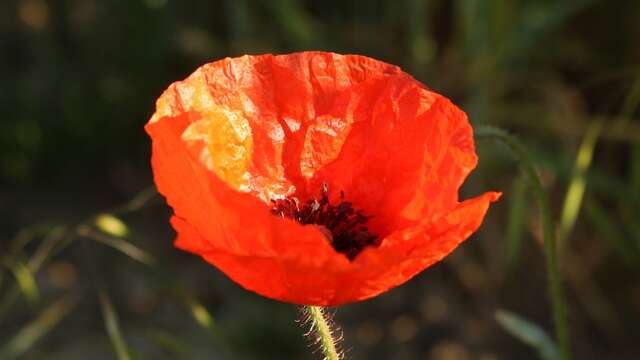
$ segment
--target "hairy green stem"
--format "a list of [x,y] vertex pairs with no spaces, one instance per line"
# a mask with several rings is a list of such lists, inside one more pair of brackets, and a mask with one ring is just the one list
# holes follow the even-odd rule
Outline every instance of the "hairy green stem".
[[542,222],[549,291],[551,297],[554,316],[556,338],[561,360],[570,360],[571,356],[564,295],[558,264],[556,239],[548,196],[544,189],[531,159],[524,146],[514,137],[499,129],[488,127],[480,127],[475,130],[476,139],[495,139],[507,145],[517,158],[522,170],[529,179],[533,190],[539,203]]
[[340,360],[340,356],[337,350],[331,329],[327,320],[321,307],[317,306],[305,306],[305,309],[309,316],[312,323],[312,329],[316,334],[323,351],[326,360]]

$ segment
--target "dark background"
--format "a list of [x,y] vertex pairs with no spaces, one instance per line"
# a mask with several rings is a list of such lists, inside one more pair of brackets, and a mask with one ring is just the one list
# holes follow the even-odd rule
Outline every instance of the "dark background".
[[[181,79],[206,62],[241,54],[282,53],[312,49],[362,54],[398,65],[435,90],[450,97],[468,113],[474,126],[488,124],[506,129],[526,143],[550,196],[561,244],[561,259],[575,359],[639,359],[638,326],[640,319],[640,117],[640,1],[554,0],[361,1],[231,0],[1,0],[0,15],[0,357],[38,359],[136,359],[321,359],[321,354],[303,338],[296,307],[271,301],[246,292],[201,260],[172,248],[173,232],[168,223],[169,209],[153,193],[149,163],[150,142],[142,128],[154,110],[154,101],[171,82]],[[349,359],[538,359],[537,351],[508,333],[493,317],[500,308],[516,313],[553,335],[538,208],[508,149],[491,142],[477,142],[481,162],[462,190],[463,199],[493,188],[505,192],[501,201],[491,208],[481,229],[451,256],[404,285],[374,299],[338,308],[335,318],[344,330],[343,346]],[[112,210],[127,228],[106,222],[95,222],[95,214]],[[538,333],[521,325],[517,334],[531,336]],[[135,198],[131,207],[117,208]]]

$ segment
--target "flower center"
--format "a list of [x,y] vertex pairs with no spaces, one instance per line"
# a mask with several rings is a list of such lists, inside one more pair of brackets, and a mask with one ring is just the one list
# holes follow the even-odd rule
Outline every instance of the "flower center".
[[330,204],[328,196],[328,186],[325,182],[322,187],[320,199],[312,198],[302,203],[295,197],[289,197],[279,200],[272,200],[272,213],[283,218],[288,217],[294,219],[302,224],[317,224],[336,251],[345,255],[352,261],[366,246],[379,246],[378,236],[370,233],[366,225],[370,217],[365,215],[362,210],[353,208],[352,203],[344,200],[344,192],[340,191],[340,200],[337,205]]

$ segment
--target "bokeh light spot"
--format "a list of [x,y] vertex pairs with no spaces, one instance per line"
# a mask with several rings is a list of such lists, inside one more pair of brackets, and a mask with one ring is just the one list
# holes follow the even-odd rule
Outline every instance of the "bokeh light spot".
[[391,327],[390,329],[392,337],[396,340],[400,342],[404,342],[412,340],[415,336],[417,332],[418,328],[418,324],[415,318],[407,316],[399,316],[391,322]]
[[18,15],[21,21],[30,27],[36,30],[40,30],[45,27],[48,21],[49,13],[47,5],[44,0],[22,0],[18,6]]
[[370,347],[380,342],[384,335],[384,331],[382,326],[378,322],[370,321],[365,321],[358,326],[356,330],[356,337],[358,342],[362,345],[366,347]]
[[434,360],[467,360],[471,359],[471,358],[467,350],[460,343],[452,341],[442,341],[434,346],[427,357],[427,359]]
[[75,268],[71,263],[64,261],[57,261],[49,265],[47,269],[47,276],[52,285],[57,288],[66,289],[70,288],[76,283],[78,276],[77,272]]

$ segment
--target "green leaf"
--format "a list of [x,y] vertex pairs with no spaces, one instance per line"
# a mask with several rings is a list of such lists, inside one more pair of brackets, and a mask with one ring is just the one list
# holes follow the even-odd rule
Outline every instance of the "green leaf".
[[0,359],[8,360],[15,359],[20,357],[31,348],[34,344],[51,330],[75,307],[78,302],[79,297],[73,294],[65,297],[52,304],[43,310],[36,319],[29,323],[19,330],[13,338],[0,349]]
[[556,360],[560,359],[557,347],[548,334],[539,326],[513,313],[503,310],[498,310],[495,314],[496,320],[506,331],[526,344],[537,350],[541,360]]

